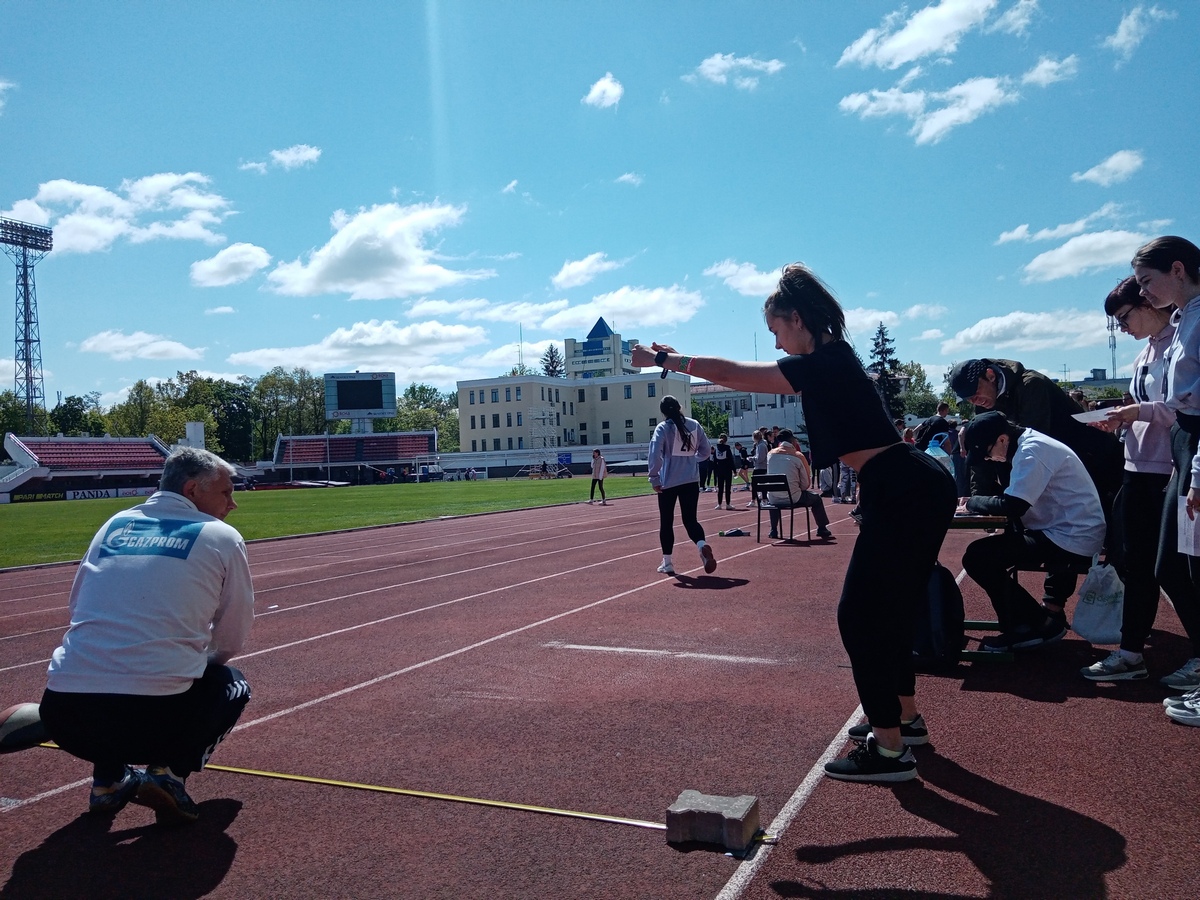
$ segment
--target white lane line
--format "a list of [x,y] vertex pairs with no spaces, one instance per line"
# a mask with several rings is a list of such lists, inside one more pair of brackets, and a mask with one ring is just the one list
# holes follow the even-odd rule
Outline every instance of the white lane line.
[[656,649],[570,644],[558,641],[551,641],[541,645],[547,648],[604,652],[623,654],[638,654],[679,659],[694,659],[708,661],[744,664],[775,665],[779,662],[773,659],[704,653],[689,651],[677,651]]
[[10,798],[0,798],[0,814],[47,799],[70,790],[91,784],[92,779],[88,777],[75,782],[63,785],[46,791],[28,798],[18,800]]
[[[767,832],[778,837],[792,822],[824,777],[824,765],[837,758],[846,742],[845,731],[857,724],[863,718],[863,711],[860,704],[849,718],[801,783],[791,797],[768,827]],[[737,900],[771,853],[772,845],[764,843],[753,857],[742,862],[714,900]]]

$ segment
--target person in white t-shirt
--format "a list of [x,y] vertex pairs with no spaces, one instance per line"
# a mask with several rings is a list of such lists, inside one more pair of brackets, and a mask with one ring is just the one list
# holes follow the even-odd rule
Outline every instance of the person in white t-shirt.
[[[200,810],[184,789],[187,775],[202,770],[216,746],[233,727],[251,695],[242,673],[226,664],[244,645],[253,621],[253,590],[243,538],[222,520],[238,506],[233,499],[233,467],[205,449],[181,448],[167,457],[158,491],[142,504],[114,515],[96,534],[78,568],[69,598],[70,626],[52,657],[39,715],[49,734],[62,749],[94,765],[89,811],[113,815],[131,801],[153,808],[160,823],[194,822]],[[145,771],[131,767],[144,762]]]
[[[971,542],[962,559],[964,569],[987,593],[998,616],[1001,633],[982,640],[981,650],[1004,651],[1036,647],[1062,639],[1067,627],[1064,606],[1075,589],[1078,568],[1087,566],[1101,549],[1105,536],[1105,519],[1096,487],[1079,457],[1064,444],[1030,428],[1016,426],[1002,413],[994,410],[975,417],[966,428],[965,437],[970,465],[990,461],[1011,468],[1008,485],[999,496],[973,496],[960,500],[960,512],[985,515],[1004,515],[1021,526]],[[1009,570],[1015,565],[1045,565],[1049,571],[1041,604],[1009,576]]]

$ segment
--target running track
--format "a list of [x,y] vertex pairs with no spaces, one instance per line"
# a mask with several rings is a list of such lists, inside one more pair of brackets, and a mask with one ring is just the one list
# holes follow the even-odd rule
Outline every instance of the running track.
[[[919,697],[934,738],[918,755],[921,780],[892,788],[832,782],[819,776],[821,762],[846,750],[839,735],[858,718],[856,697],[834,622],[838,589],[856,530],[839,506],[830,506],[837,543],[785,545],[716,536],[718,529],[753,528],[754,511],[715,512],[706,493],[701,516],[720,561],[716,574],[705,577],[693,548],[677,527],[676,578],[658,576],[657,516],[651,496],[523,511],[251,544],[258,620],[239,664],[255,690],[242,722],[212,760],[215,765],[613,816],[628,824],[208,770],[189,783],[203,818],[189,829],[157,829],[148,810],[131,806],[110,823],[84,815],[88,766],[49,748],[0,757],[0,897],[384,897],[429,898],[1123,897],[1192,898],[1200,894],[1195,816],[1200,800],[1195,764],[1200,731],[1172,724],[1162,715],[1157,682],[1094,686],[1075,672],[1104,653],[1073,637],[1013,664],[975,663],[919,680]],[[40,697],[47,658],[62,634],[73,565],[0,572],[0,706]],[[776,843],[741,861],[709,848],[668,846],[657,828],[680,790],[754,795]],[[1165,602],[1148,656],[1155,676],[1189,656],[1177,619]],[[941,558],[954,572],[971,533],[951,532]],[[968,617],[987,618],[987,600],[967,581]]]

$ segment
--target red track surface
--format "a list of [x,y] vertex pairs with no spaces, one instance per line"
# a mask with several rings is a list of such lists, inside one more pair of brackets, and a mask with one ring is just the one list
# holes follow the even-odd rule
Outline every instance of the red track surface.
[[[258,619],[240,665],[255,697],[213,764],[661,822],[680,790],[758,796],[764,828],[780,817],[779,842],[744,862],[706,848],[672,848],[662,830],[209,770],[188,782],[203,815],[195,827],[159,830],[147,809],[130,807],[110,822],[85,816],[87,764],[45,748],[0,757],[0,897],[402,897],[425,898],[1125,897],[1190,898],[1200,895],[1195,818],[1200,792],[1194,764],[1200,732],[1167,721],[1155,677],[1190,655],[1178,622],[1165,602],[1148,654],[1154,678],[1138,684],[1094,685],[1076,670],[1104,654],[1074,637],[1011,664],[977,663],[919,680],[919,699],[934,739],[918,752],[920,780],[891,788],[833,782],[814,775],[824,754],[845,752],[839,735],[858,707],[833,613],[856,528],[832,505],[837,544],[777,545],[715,535],[736,525],[753,531],[754,511],[701,513],[720,564],[706,577],[694,548],[677,528],[676,579],[660,575],[654,500],[641,496],[599,506],[576,505],[252,544]],[[0,707],[40,697],[47,658],[60,639],[73,566],[0,572]],[[941,558],[955,573],[971,533],[951,532]],[[986,598],[967,580],[968,617],[990,618]]]

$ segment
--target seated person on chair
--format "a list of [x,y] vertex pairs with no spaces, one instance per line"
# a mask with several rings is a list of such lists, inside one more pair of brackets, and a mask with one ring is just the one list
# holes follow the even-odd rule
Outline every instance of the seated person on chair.
[[[975,417],[964,432],[969,462],[976,465],[988,460],[1008,469],[1008,486],[1000,496],[962,498],[958,509],[963,513],[1008,516],[1009,530],[970,543],[962,560],[965,571],[987,592],[999,620],[1001,634],[983,639],[981,650],[1000,652],[1033,647],[1059,640],[1066,632],[1065,604],[1075,590],[1077,571],[1090,565],[1092,557],[1100,551],[1105,535],[1105,520],[1096,488],[1078,456],[1067,446],[1034,430],[1015,425],[1003,413],[992,411]],[[1009,573],[1014,568],[1044,567],[1048,570],[1042,603],[1036,601]]]
[[779,445],[767,454],[766,474],[775,475],[783,474],[787,477],[791,495],[791,502],[787,493],[772,493],[768,495],[771,527],[770,537],[777,539],[781,536],[781,509],[792,507],[810,507],[818,525],[818,536],[824,539],[832,538],[832,532],[828,529],[829,521],[820,494],[807,490],[812,484],[811,471],[808,462],[800,450],[798,441],[790,430],[784,429],[779,432]]

